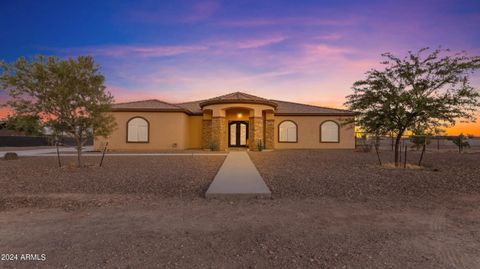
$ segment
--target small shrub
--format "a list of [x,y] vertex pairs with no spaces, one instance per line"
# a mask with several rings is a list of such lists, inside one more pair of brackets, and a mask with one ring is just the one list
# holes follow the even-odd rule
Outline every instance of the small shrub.
[[469,139],[462,133],[458,136],[452,137],[448,137],[447,139],[453,142],[458,148],[460,153],[464,151],[462,150],[465,148],[469,148],[470,146],[469,142],[465,140]]
[[264,147],[262,139],[258,139],[257,145],[258,151],[261,151],[259,152],[263,151]]
[[210,146],[210,150],[212,151],[216,151],[217,150],[217,146],[216,143],[211,143]]
[[18,158],[18,157],[17,153],[13,152],[9,152],[5,153],[5,154],[3,159],[6,160],[17,160]]
[[431,144],[431,142],[432,140],[430,135],[414,135],[409,138],[410,142],[414,144],[410,147],[417,149],[415,150],[419,150],[421,149],[425,146]]

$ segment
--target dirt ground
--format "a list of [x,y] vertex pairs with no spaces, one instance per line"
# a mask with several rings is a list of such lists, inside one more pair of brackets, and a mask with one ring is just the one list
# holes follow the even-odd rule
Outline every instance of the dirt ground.
[[[0,253],[17,253],[46,254],[46,261],[0,261],[1,268],[480,268],[480,154],[427,154],[425,159],[426,169],[405,171],[377,167],[375,154],[346,151],[291,151],[249,153],[273,193],[273,199],[242,201],[205,200],[202,196],[223,160],[223,156],[141,157],[110,157],[103,168],[91,167],[79,170],[72,168],[57,169],[54,157],[33,157],[12,161],[0,161],[1,206],[0,217]],[[93,163],[96,158],[87,158],[87,162]]]

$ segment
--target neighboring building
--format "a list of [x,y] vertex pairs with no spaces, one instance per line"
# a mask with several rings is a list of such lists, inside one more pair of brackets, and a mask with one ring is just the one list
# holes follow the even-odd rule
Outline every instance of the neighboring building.
[[[354,116],[353,112],[345,110],[321,107],[290,102],[267,99],[239,92],[229,94],[205,100],[176,104],[172,104],[157,100],[148,100],[114,104],[111,112],[117,120],[117,128],[108,139],[108,149],[115,150],[148,151],[175,149],[209,149],[213,147],[222,151],[232,147],[247,147],[252,150],[257,150],[259,142],[263,144],[265,149],[320,149],[324,148],[351,149],[355,148],[355,134],[353,126],[343,126],[343,121]],[[98,138],[94,144],[96,149],[101,149],[105,143],[104,139]]]

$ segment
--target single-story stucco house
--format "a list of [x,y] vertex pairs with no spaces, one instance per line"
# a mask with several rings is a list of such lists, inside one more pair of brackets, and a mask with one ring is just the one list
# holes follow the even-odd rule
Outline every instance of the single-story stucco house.
[[[355,114],[350,111],[268,99],[240,92],[236,92],[204,100],[174,104],[156,100],[147,100],[114,104],[111,112],[117,121],[117,129],[107,138],[109,150],[126,151],[153,151],[179,149],[214,149],[223,151],[233,147],[244,147],[257,151],[259,142],[267,149],[320,149],[324,148],[351,149],[355,148],[355,132],[353,127],[342,124],[345,119],[352,118]],[[94,143],[96,150],[101,149],[106,142],[104,138],[97,138]]]

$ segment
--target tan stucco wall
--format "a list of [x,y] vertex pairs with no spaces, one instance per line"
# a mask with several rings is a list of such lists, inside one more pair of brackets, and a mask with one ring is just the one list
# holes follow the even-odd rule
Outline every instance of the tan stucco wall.
[[230,109],[226,110],[226,119],[229,121],[249,121],[250,114],[250,110],[243,108],[232,108],[234,109]]
[[[119,151],[149,151],[170,150],[175,149],[171,146],[176,142],[178,150],[187,149],[198,149],[202,148],[202,125],[205,117],[212,118],[209,115],[205,116],[198,115],[190,116],[184,113],[176,112],[114,112],[117,124],[117,128],[108,139],[109,143],[108,149]],[[320,143],[320,125],[323,121],[332,120],[341,123],[342,118],[335,116],[277,116],[267,113],[266,118],[269,119],[274,118],[274,149],[303,149],[312,148],[310,149],[330,148],[353,149],[355,146],[355,136],[354,129],[347,126],[342,126],[340,130],[340,143]],[[127,121],[136,116],[143,117],[149,121],[149,143],[127,143],[126,135],[127,129],[126,127]],[[278,142],[278,125],[285,120],[291,120],[298,124],[298,143],[282,143]],[[226,125],[229,120],[248,120],[250,116],[245,109],[234,109],[230,110],[226,110]],[[101,138],[97,138],[94,142],[95,149],[100,150],[104,147],[105,140]],[[237,113],[242,113],[242,117],[237,119]]]
[[187,148],[192,149],[201,149],[202,147],[202,130],[203,116],[189,116],[188,119],[188,131],[186,134],[186,138],[188,142],[187,147]]
[[[197,117],[188,118],[190,117],[184,113],[178,112],[113,112],[117,125],[116,129],[108,139],[109,144],[108,148],[111,150],[130,151],[143,151],[170,150],[175,149],[172,144],[177,143],[176,149],[186,149],[201,144],[201,128],[198,132],[198,124]],[[137,116],[145,118],[149,123],[149,143],[127,143],[127,129],[126,125],[128,120]],[[100,138],[94,141],[94,147],[98,150],[103,148],[105,140]],[[198,133],[200,138],[197,139],[196,135],[189,135],[189,132]],[[201,122],[201,115],[199,117]]]
[[249,116],[252,117],[261,117],[264,110],[273,110],[274,108],[268,105],[254,104],[232,103],[234,104],[217,104],[206,106],[202,109],[206,110],[210,110],[213,112],[213,116],[220,117],[226,117],[227,111],[230,111],[235,109],[236,108],[242,108],[246,109],[250,111]]
[[[330,149],[334,148],[339,149],[355,149],[355,134],[354,129],[349,126],[341,126],[340,131],[340,143],[320,143],[320,125],[323,121],[332,120],[340,124],[342,123],[342,118],[335,116],[275,116],[275,124],[274,137],[275,149],[317,149],[321,148]],[[291,120],[297,124],[298,132],[297,143],[282,143],[278,142],[278,125],[284,120]]]

